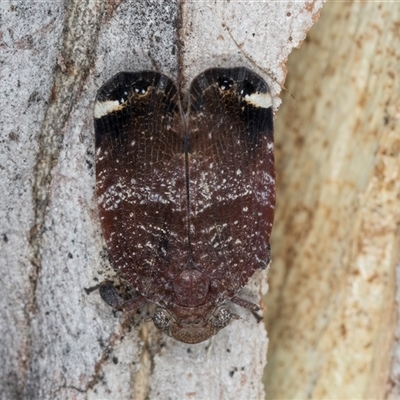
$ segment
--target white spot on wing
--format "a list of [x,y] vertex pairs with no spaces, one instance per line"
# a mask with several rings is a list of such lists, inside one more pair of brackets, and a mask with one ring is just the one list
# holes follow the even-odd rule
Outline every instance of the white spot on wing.
[[94,112],[94,117],[96,118],[100,118],[104,116],[113,112],[118,111],[124,108],[126,104],[122,103],[121,103],[117,100],[113,101],[110,100],[102,102],[97,102],[95,103]]
[[272,99],[270,94],[268,93],[252,93],[254,94],[244,96],[244,99],[246,102],[256,107],[263,108],[268,108],[272,106]]

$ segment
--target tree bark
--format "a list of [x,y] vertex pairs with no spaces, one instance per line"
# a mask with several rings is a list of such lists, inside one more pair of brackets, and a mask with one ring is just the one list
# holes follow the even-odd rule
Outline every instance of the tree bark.
[[[300,1],[276,2],[118,1],[71,0],[62,2],[1,1],[1,88],[0,95],[2,151],[0,155],[2,200],[0,204],[1,248],[0,266],[3,295],[0,299],[0,359],[0,399],[143,399],[147,398],[252,399],[265,397],[262,379],[268,341],[264,325],[258,323],[247,311],[235,309],[243,318],[231,324],[210,341],[194,346],[184,345],[164,336],[150,324],[141,322],[146,310],[128,315],[113,312],[99,297],[96,285],[105,279],[110,269],[99,224],[94,187],[93,103],[97,89],[115,73],[125,70],[157,69],[178,81],[183,94],[196,74],[209,67],[246,65],[263,75],[272,88],[275,111],[280,104],[279,95],[286,75],[285,62],[293,47],[299,46],[316,19],[323,2]],[[246,289],[249,298],[257,301],[267,289],[266,276],[260,272]]]
[[400,184],[400,129],[399,125],[400,95],[399,65],[400,55],[400,9],[392,3],[332,3],[327,4],[300,51],[294,51],[289,60],[287,86],[294,99],[284,93],[282,107],[277,116],[276,132],[277,150],[277,210],[272,242],[273,262],[269,276],[270,290],[265,299],[267,306],[267,328],[271,339],[265,381],[268,399],[379,399],[400,397],[399,375],[398,312],[396,289],[399,262]]

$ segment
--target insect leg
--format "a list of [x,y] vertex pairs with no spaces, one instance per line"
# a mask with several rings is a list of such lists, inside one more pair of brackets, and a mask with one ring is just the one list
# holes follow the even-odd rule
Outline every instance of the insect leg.
[[260,322],[263,318],[257,312],[261,310],[261,308],[257,305],[253,303],[243,299],[237,296],[233,296],[230,300],[232,302],[238,305],[251,311],[251,312],[258,322]]
[[121,311],[125,311],[134,310],[139,308],[147,302],[146,298],[140,295],[136,297],[132,298],[128,300],[123,299],[118,293],[113,285],[111,281],[107,281],[102,283],[99,289],[101,297],[107,304],[116,309]]

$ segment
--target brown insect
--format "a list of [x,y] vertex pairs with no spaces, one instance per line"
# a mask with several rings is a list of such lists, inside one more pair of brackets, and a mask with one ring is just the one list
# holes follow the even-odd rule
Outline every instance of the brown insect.
[[110,282],[103,283],[100,289],[101,296],[112,307],[125,311],[139,308],[148,301],[158,305],[152,318],[156,327],[182,342],[197,343],[214,335],[235,317],[226,306],[229,301],[254,311],[259,310],[259,306],[235,296],[257,269],[267,267],[270,260],[269,240],[274,216],[275,194],[275,174],[273,148],[273,115],[270,91],[264,80],[246,67],[227,69],[216,68],[207,70],[195,78],[190,87],[187,110],[182,110],[177,87],[167,76],[153,71],[121,72],[102,86],[97,95],[94,113],[96,144],[96,184],[100,219],[113,268],[137,290],[138,296],[128,300],[123,300]]

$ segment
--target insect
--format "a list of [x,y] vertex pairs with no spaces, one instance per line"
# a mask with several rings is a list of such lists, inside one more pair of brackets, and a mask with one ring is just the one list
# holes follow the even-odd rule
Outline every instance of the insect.
[[228,309],[227,303],[232,302],[254,311],[260,310],[258,306],[236,295],[258,268],[267,268],[270,261],[269,241],[274,217],[275,195],[275,173],[273,147],[273,121],[272,100],[269,88],[261,77],[245,67],[227,69],[219,68],[208,69],[196,77],[191,84],[186,101],[187,109],[183,109],[176,84],[165,75],[155,71],[123,72],[117,74],[99,89],[94,108],[96,155],[96,187],[100,219],[112,266],[137,292],[137,297],[126,300],[121,297],[111,282],[107,281],[100,286],[101,297],[113,308],[124,311],[137,309],[147,302],[155,303],[156,307],[152,319],[156,327],[183,343],[199,343],[215,334],[237,316]]

